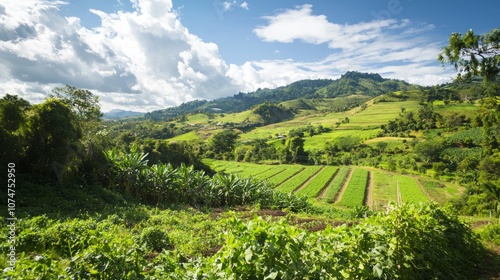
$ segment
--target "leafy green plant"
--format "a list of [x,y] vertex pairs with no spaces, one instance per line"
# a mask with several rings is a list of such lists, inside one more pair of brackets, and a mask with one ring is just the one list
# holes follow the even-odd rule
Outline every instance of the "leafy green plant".
[[149,227],[142,229],[141,233],[138,240],[140,244],[144,245],[147,249],[152,250],[159,252],[166,249],[170,249],[172,246],[169,235],[163,230],[158,227]]

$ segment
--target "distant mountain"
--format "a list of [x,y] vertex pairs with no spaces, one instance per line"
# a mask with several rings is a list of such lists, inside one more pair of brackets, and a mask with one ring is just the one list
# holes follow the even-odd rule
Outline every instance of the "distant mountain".
[[118,109],[114,109],[106,113],[104,113],[104,119],[116,119],[130,117],[137,116],[141,116],[145,113],[130,111]]
[[307,80],[303,80],[297,81],[288,85],[272,89],[259,89],[254,92],[246,93],[241,92],[233,96],[216,99],[211,101],[199,100],[188,102],[176,107],[151,112],[144,115],[146,119],[161,120],[170,119],[182,114],[196,112],[202,112],[225,113],[238,112],[250,109],[254,106],[265,102],[276,103],[297,99],[330,98],[360,94],[370,96],[376,96],[395,91],[416,89],[421,87],[399,80],[382,78],[379,74],[371,73],[347,72],[336,80],[329,79]]

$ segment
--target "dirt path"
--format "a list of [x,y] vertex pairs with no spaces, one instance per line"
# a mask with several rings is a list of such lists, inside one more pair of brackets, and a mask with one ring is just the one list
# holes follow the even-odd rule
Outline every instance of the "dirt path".
[[304,182],[298,187],[294,190],[294,193],[299,191],[301,189],[308,185],[312,179],[313,180],[325,167],[326,166],[322,166],[320,169],[313,174]]
[[327,189],[329,188],[331,184],[334,179],[338,174],[340,170],[340,168],[337,168],[337,169],[332,175],[328,182],[325,185],[320,191],[318,196],[316,197],[319,199],[323,199]]
[[368,178],[367,187],[365,193],[365,198],[364,205],[368,206],[371,210],[373,207],[373,199],[372,195],[373,189],[373,180],[372,176],[373,176],[372,172],[368,171]]
[[354,171],[354,168],[351,168],[349,171],[349,173],[346,178],[341,188],[337,194],[334,201],[334,204],[337,204],[341,199],[350,180]]

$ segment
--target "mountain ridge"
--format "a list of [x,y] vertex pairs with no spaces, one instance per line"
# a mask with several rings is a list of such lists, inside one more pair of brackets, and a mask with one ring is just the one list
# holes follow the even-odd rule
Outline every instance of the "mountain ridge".
[[253,92],[245,93],[240,92],[232,96],[220,98],[211,101],[203,100],[197,100],[185,103],[178,106],[146,113],[143,118],[161,121],[174,118],[180,115],[197,112],[230,113],[238,112],[250,109],[254,106],[267,102],[276,103],[297,99],[328,98],[361,94],[375,97],[390,92],[404,90],[408,90],[420,88],[420,86],[411,84],[401,80],[383,78],[380,74],[374,73],[362,73],[354,71],[348,71],[337,79],[308,79],[296,81],[285,86],[278,87],[274,89],[260,88]]

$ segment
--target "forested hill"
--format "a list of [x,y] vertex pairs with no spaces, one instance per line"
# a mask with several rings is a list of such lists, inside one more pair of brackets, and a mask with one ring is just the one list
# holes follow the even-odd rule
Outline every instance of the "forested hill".
[[329,79],[307,80],[302,80],[274,89],[259,89],[255,92],[245,93],[241,92],[233,96],[218,99],[211,101],[198,100],[186,103],[179,106],[170,108],[163,110],[154,111],[145,115],[146,119],[161,120],[169,119],[184,113],[189,113],[198,111],[211,112],[237,112],[247,110],[258,104],[269,102],[273,103],[286,101],[301,98],[305,99],[316,98],[330,98],[358,94],[362,94],[372,96],[376,96],[393,91],[406,90],[418,88],[419,87],[400,80],[382,78],[379,74],[352,72],[347,72],[338,79],[334,80]]

